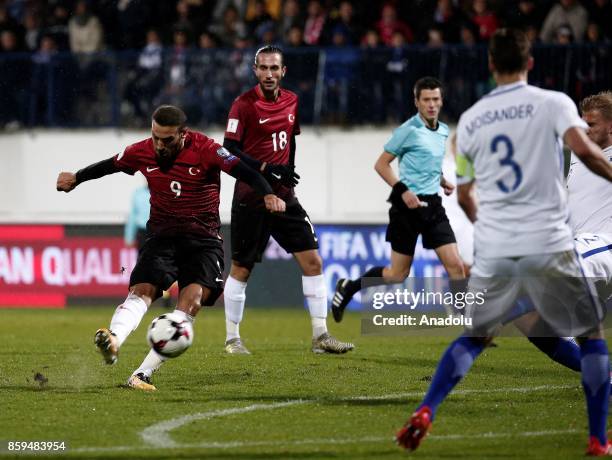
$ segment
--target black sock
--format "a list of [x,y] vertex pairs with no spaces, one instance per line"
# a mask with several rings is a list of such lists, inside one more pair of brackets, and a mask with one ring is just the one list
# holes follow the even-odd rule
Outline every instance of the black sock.
[[382,280],[384,266],[377,266],[373,267],[367,271],[359,278],[355,280],[349,280],[346,287],[346,292],[352,297],[356,293],[362,288],[362,278],[381,278]]
[[458,279],[449,279],[449,289],[451,293],[452,293],[455,298],[458,293],[464,293],[467,291],[468,285],[468,278],[462,278]]

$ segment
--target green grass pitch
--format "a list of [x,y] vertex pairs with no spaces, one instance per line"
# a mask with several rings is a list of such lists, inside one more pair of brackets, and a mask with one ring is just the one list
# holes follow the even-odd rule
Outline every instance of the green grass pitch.
[[[329,317],[330,331],[340,339],[355,341],[356,350],[343,356],[315,355],[310,352],[310,327],[307,312],[301,309],[247,309],[241,331],[252,356],[227,356],[223,352],[224,322],[222,309],[204,309],[196,320],[194,345],[181,357],[168,361],[154,377],[158,392],[144,393],[121,387],[148,350],[145,340],[146,325],[163,310],[151,309],[122,349],[117,365],[105,366],[93,345],[94,330],[109,323],[112,307],[49,311],[2,310],[0,316],[0,459],[13,456],[6,449],[7,440],[64,440],[70,446],[66,452],[55,454],[55,458],[284,459],[396,459],[408,457],[392,443],[393,435],[415,408],[450,338],[361,337],[358,314],[348,314],[339,326]],[[432,433],[411,457],[421,459],[444,458],[576,458],[582,456],[587,443],[587,423],[579,375],[551,362],[522,338],[499,338],[497,348],[487,348],[471,372],[439,410]],[[38,371],[48,380],[45,384],[33,377]]]

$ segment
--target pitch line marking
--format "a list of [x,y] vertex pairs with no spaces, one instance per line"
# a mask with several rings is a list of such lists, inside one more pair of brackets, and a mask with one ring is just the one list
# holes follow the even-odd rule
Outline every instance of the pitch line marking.
[[[374,443],[383,443],[391,444],[393,440],[392,436],[367,436],[355,438],[330,438],[291,440],[285,442],[273,441],[238,441],[190,443],[159,446],[147,445],[100,447],[87,447],[71,449],[70,453],[81,453],[114,452],[137,450],[172,449],[178,448],[187,449],[225,449],[259,447],[285,447],[289,445],[339,445]],[[435,441],[450,441],[468,439],[490,439],[524,437],[533,437],[563,435],[581,433],[585,430],[571,429],[564,430],[550,430],[519,432],[493,432],[470,434],[428,435],[428,442]]]
[[[559,390],[577,388],[577,385],[557,385],[553,386],[549,385],[539,385],[541,386],[529,387],[521,387],[503,388],[483,390],[475,389],[454,390],[449,396],[458,395],[464,395],[490,393],[529,393],[547,390]],[[339,401],[353,401],[357,400],[361,401],[376,400],[387,400],[423,396],[425,392],[420,391],[418,392],[412,392],[391,394],[376,396],[358,396],[342,398],[338,398]],[[316,401],[325,401],[320,399],[319,399]]]
[[[318,398],[314,399],[300,399],[268,404],[254,404],[249,406],[225,409],[219,409],[211,411],[191,414],[159,422],[144,429],[140,434],[144,443],[153,447],[176,447],[180,446],[170,437],[169,432],[189,423],[199,420],[206,420],[214,418],[262,410],[272,410],[285,407],[310,403],[326,403],[326,398]],[[577,385],[564,385],[556,386],[543,385],[532,387],[514,387],[483,390],[473,389],[457,390],[451,394],[462,395],[490,393],[525,393],[575,388]],[[361,396],[338,398],[334,401],[351,401],[388,400],[421,396],[425,393],[421,391],[377,396]]]
[[168,436],[170,431],[197,420],[207,420],[213,418],[262,410],[269,410],[312,402],[311,400],[290,400],[290,401],[268,404],[254,404],[249,406],[216,410],[191,414],[168,420],[158,423],[148,427],[141,432],[140,436],[145,443],[154,447],[178,447],[179,445]]
[[[374,443],[379,442],[392,443],[392,436],[379,436],[352,438],[328,438],[279,441],[240,441],[189,443],[181,444],[172,440],[168,432],[193,421],[210,419],[223,416],[244,413],[260,410],[271,410],[279,408],[310,403],[324,403],[330,400],[323,398],[317,399],[300,399],[268,404],[254,404],[249,406],[215,410],[207,412],[197,413],[175,418],[155,424],[139,433],[145,444],[129,446],[93,447],[85,447],[70,449],[70,453],[90,453],[117,452],[137,450],[170,449],[178,448],[191,449],[226,449],[252,447],[285,447],[289,445],[321,445]],[[469,434],[429,435],[427,439],[435,441],[470,439],[487,439],[521,437],[532,437],[582,433],[584,430],[569,429],[565,430],[546,430],[542,431],[485,433]],[[450,395],[460,395],[498,393],[528,393],[547,390],[556,390],[577,388],[577,385],[542,385],[533,387],[516,387],[485,390],[469,389],[455,391]],[[337,398],[336,401],[351,401],[386,400],[422,396],[425,392],[408,392],[403,393],[373,396],[360,396]],[[0,451],[0,457],[13,453]]]

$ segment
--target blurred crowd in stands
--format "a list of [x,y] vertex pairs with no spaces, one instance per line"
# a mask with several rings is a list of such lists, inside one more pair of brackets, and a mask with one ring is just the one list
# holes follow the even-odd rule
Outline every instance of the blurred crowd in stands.
[[[597,0],[295,0],[0,0],[0,128],[13,120],[26,125],[68,125],[74,122],[97,125],[114,124],[126,114],[134,121],[146,121],[151,105],[162,101],[193,106],[191,116],[205,124],[222,122],[233,97],[253,83],[251,78],[252,48],[277,43],[287,51],[288,86],[299,92],[303,100],[305,121],[313,121],[323,112],[331,114],[322,121],[343,122],[354,106],[364,107],[362,98],[372,98],[365,111],[382,115],[372,122],[388,122],[390,112],[401,118],[412,108],[404,103],[410,92],[411,77],[426,71],[443,78],[443,69],[451,69],[457,85],[466,85],[474,66],[483,71],[467,95],[459,93],[458,112],[486,90],[486,56],[476,52],[498,27],[509,26],[524,28],[534,43],[557,45],[586,44],[605,45],[606,55],[603,62],[566,63],[573,68],[557,68],[566,87],[581,72],[593,73],[592,66],[609,65],[609,42],[612,38],[612,0]],[[447,45],[463,47],[459,55],[446,52],[436,57],[436,50],[448,49]],[[429,66],[416,54],[420,48],[428,50]],[[325,49],[324,68],[319,50]],[[359,117],[351,116],[351,122],[360,122]]]
[[1,51],[43,51],[52,48],[80,53],[106,50],[138,49],[151,44],[207,48],[224,47],[241,48],[273,43],[289,47],[306,46],[395,45],[398,41],[438,46],[447,43],[473,43],[487,40],[499,26],[517,26],[526,29],[533,40],[548,43],[560,43],[608,40],[612,38],[612,2],[608,0],[393,0],[156,0],[0,0]]

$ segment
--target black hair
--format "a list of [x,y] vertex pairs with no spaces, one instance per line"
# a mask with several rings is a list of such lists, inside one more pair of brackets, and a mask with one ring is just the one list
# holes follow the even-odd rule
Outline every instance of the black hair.
[[421,91],[425,89],[432,90],[436,89],[440,89],[441,96],[443,96],[443,87],[441,81],[433,77],[426,76],[420,79],[415,83],[414,88],[414,95],[416,99],[419,99]]
[[524,32],[518,29],[506,28],[501,28],[494,33],[489,44],[489,55],[495,71],[502,74],[510,74],[527,70],[530,54],[530,44],[529,40]]
[[255,55],[254,62],[256,66],[257,64],[257,59],[260,54],[279,54],[281,58],[281,65],[283,62],[283,52],[281,48],[277,46],[273,45],[267,45],[258,49]]
[[168,127],[172,127],[176,126],[180,129],[184,127],[187,121],[187,117],[185,113],[179,108],[175,106],[169,105],[160,105],[154,112],[152,118],[158,125]]

